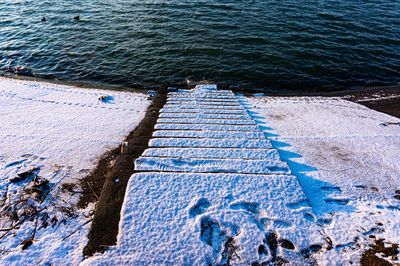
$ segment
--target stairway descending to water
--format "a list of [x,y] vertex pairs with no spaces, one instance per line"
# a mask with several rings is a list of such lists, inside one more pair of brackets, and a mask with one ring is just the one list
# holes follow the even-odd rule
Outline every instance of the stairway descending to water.
[[136,172],[131,178],[127,191],[121,219],[119,241],[117,248],[131,261],[141,261],[149,263],[167,263],[178,264],[195,263],[210,264],[227,263],[249,264],[256,262],[305,262],[310,254],[320,249],[324,242],[306,197],[296,177],[292,175],[287,163],[281,160],[278,150],[273,148],[271,142],[234,93],[228,90],[219,90],[213,85],[200,85],[191,90],[177,90],[169,92],[167,103],[161,111],[148,148],[135,162]]

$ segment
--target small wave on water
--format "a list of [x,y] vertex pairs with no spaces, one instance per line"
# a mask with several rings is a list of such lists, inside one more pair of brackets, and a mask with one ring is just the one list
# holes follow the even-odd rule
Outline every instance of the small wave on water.
[[326,88],[342,89],[359,86],[395,84],[400,81],[400,1],[360,0],[306,1],[279,0],[239,1],[172,0],[144,1],[102,0],[91,2],[81,0],[71,1],[37,1],[31,0],[17,1],[5,0],[0,3],[0,70],[4,72],[75,81],[99,82],[134,87],[154,87],[164,83],[179,84],[184,83],[185,79],[198,80],[207,79],[223,84],[229,84],[244,88],[307,90]]

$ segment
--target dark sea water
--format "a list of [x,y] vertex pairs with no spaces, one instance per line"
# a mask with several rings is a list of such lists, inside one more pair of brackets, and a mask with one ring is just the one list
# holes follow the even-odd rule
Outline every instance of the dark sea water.
[[[34,73],[42,77],[76,81],[96,82],[129,86],[152,87],[167,83],[184,83],[186,79],[198,80],[207,79],[223,84],[231,84],[246,88],[303,90],[321,88],[347,88],[372,85],[395,84],[400,81],[400,0],[260,0],[256,1],[196,0],[189,1],[161,0],[155,1],[121,0],[62,0],[44,1],[2,0],[0,4],[0,71],[15,70],[15,66],[24,66],[26,75]],[[46,22],[41,22],[42,17],[46,17]],[[73,20],[78,15],[80,20]]]

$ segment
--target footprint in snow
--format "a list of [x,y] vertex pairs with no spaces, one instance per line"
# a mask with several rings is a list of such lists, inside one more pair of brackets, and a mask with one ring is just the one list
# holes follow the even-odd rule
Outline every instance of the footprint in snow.
[[316,217],[311,213],[307,213],[309,212],[305,213],[304,212],[304,217],[308,220],[312,222],[315,222],[316,221]]
[[219,222],[215,220],[208,216],[206,216],[201,218],[200,223],[200,240],[213,248],[215,252],[219,252],[221,249],[222,244],[224,241],[226,237],[226,231],[222,230]]
[[23,163],[29,159],[24,159],[22,160],[16,161],[8,164],[4,167],[7,168],[19,165]]
[[205,198],[200,198],[191,208],[190,206],[189,213],[190,217],[192,217],[192,218],[204,213],[211,205],[211,203]]
[[387,127],[385,126],[392,126],[390,125],[396,126],[400,126],[400,122],[385,122],[378,125],[383,126]]
[[258,214],[259,213],[258,206],[259,208],[259,203],[253,202],[239,201],[241,202],[232,203],[230,206],[231,209],[238,210],[244,210],[254,214]]
[[400,200],[400,189],[395,191],[395,195],[394,198],[398,200]]
[[266,226],[270,225],[271,226],[274,228],[279,229],[284,229],[292,227],[292,223],[290,221],[286,221],[281,219],[277,219],[265,218],[265,217],[260,219],[261,223],[265,225]]
[[[270,231],[265,234],[265,237],[263,241],[265,243],[258,246],[259,262],[254,262],[250,265],[282,265],[290,262],[279,256],[279,246],[285,249],[290,250],[295,250],[295,245],[291,241],[284,239],[280,239],[275,231]],[[268,254],[267,246],[272,258],[268,261],[262,261]]]

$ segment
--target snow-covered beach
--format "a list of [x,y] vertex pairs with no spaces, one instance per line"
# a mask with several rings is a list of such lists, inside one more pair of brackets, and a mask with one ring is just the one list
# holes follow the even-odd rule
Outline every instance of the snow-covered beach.
[[[117,245],[84,260],[82,250],[87,241],[89,223],[81,227],[90,218],[90,208],[77,211],[79,217],[66,219],[68,224],[55,226],[52,230],[36,230],[35,219],[28,221],[0,240],[1,264],[16,264],[23,263],[150,264],[222,263],[239,264],[288,262],[294,264],[358,264],[368,251],[390,263],[400,263],[397,254],[377,252],[373,248],[381,243],[388,248],[400,243],[400,152],[400,119],[340,98],[324,97],[247,97],[227,91],[200,89],[192,91],[182,90],[169,93],[167,104],[162,110],[148,148],[136,162],[137,173],[133,175],[129,182],[122,211]],[[62,183],[66,179],[79,179],[95,166],[96,160],[108,149],[119,145],[141,120],[149,103],[145,95],[73,88],[43,83],[11,80],[0,78],[0,114],[2,118],[0,153],[0,187],[4,196],[19,187],[9,180],[33,167],[41,167],[38,175],[55,184]],[[25,250],[21,250],[21,242],[31,235],[35,231],[34,242]],[[104,94],[110,96],[110,102],[102,102],[97,99]],[[2,204],[14,198],[10,195]]]
[[[145,94],[79,88],[54,84],[4,78],[0,78],[0,191],[1,215],[0,264],[35,264],[48,262],[52,264],[79,263],[82,259],[82,249],[86,245],[93,204],[82,210],[76,208],[80,193],[73,194],[62,190],[62,185],[70,183],[77,185],[75,190],[79,192],[79,180],[93,169],[102,154],[118,146],[143,118],[149,102]],[[37,189],[46,190],[46,199],[27,193],[27,190]],[[32,176],[25,176],[26,180],[11,182],[12,179],[35,168]],[[33,245],[21,252],[21,242],[34,238]],[[61,210],[64,207],[70,207],[73,211],[69,215]],[[106,102],[98,99],[102,96],[107,96]],[[35,212],[45,209],[39,214],[35,216]],[[10,213],[17,216],[7,217]],[[15,229],[7,230],[15,225]],[[32,180],[34,175],[37,180]],[[29,216],[33,216],[31,222]]]

